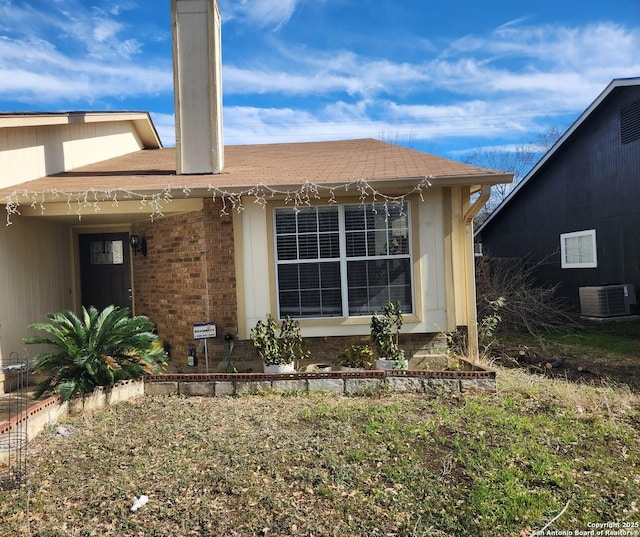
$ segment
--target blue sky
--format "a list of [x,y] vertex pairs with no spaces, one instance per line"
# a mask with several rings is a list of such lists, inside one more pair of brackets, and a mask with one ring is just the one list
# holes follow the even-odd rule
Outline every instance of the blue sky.
[[[640,76],[640,0],[539,0],[535,2],[451,0],[219,0],[223,21],[223,87],[225,138],[227,144],[264,143],[372,137],[455,158],[473,149],[490,147],[507,148],[530,142],[551,126],[565,130],[614,78]],[[149,110],[165,145],[174,144],[170,12],[170,0],[0,0],[0,111]]]

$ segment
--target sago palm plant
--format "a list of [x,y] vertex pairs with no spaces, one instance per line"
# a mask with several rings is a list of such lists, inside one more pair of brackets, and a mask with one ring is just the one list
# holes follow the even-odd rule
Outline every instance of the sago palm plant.
[[78,394],[92,391],[95,387],[112,385],[120,380],[138,378],[144,374],[158,372],[168,358],[154,331],[154,324],[145,316],[130,316],[129,308],[120,309],[112,305],[100,312],[94,307],[82,308],[82,318],[67,310],[46,315],[49,322],[35,323],[29,326],[47,335],[27,337],[24,341],[28,344],[44,344],[48,347],[32,359],[31,366],[34,373],[44,374],[46,378],[36,386],[35,396],[54,391],[59,393],[63,400],[68,400]]

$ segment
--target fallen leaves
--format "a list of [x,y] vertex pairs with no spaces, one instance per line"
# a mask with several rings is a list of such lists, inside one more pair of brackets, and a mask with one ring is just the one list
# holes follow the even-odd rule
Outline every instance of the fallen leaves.
[[[265,536],[302,535],[307,537],[465,535],[489,534],[493,519],[512,509],[511,518],[501,526],[500,534],[518,535],[522,525],[533,525],[520,498],[544,500],[553,508],[555,495],[575,494],[588,514],[599,513],[606,509],[638,509],[630,500],[640,480],[637,466],[631,465],[640,456],[640,447],[611,425],[605,434],[591,434],[607,422],[563,421],[556,430],[557,411],[528,413],[525,400],[511,399],[505,411],[498,397],[469,396],[464,404],[410,396],[382,398],[290,397],[262,396],[234,398],[201,398],[157,397],[120,405],[90,417],[69,422],[74,434],[58,439],[52,430],[35,440],[30,458],[31,521],[36,535],[101,536],[175,536],[194,535]],[[18,536],[25,519],[23,498],[17,490],[0,502],[0,514]],[[542,451],[565,466],[540,469],[544,476],[528,482]],[[593,458],[593,449],[615,446],[619,459]],[[131,514],[131,501],[145,494],[150,503]],[[539,430],[511,425],[535,418],[540,425]],[[624,475],[615,494],[607,488],[614,475]]]

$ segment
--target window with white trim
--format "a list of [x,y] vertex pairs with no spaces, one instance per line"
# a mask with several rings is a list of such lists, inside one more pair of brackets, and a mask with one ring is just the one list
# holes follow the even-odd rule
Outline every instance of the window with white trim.
[[597,268],[596,230],[592,229],[578,232],[566,233],[560,235],[561,258],[561,268]]
[[395,204],[389,203],[303,207],[296,212],[290,208],[276,209],[274,222],[276,271],[279,315],[281,319],[288,315],[297,318],[368,316],[381,309],[389,301],[400,303],[403,313],[413,313],[412,260],[410,246],[409,211],[408,204],[404,202]]

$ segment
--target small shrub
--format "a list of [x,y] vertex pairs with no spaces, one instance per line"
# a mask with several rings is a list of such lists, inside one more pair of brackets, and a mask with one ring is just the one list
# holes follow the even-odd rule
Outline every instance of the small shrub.
[[373,363],[373,350],[367,345],[353,345],[345,350],[336,357],[333,364],[354,368],[360,368],[367,369],[371,367]]
[[403,323],[401,308],[399,303],[388,302],[383,309],[383,314],[374,313],[371,319],[371,338],[377,353],[381,359],[396,360],[396,368],[406,368],[406,359],[403,350],[399,348],[399,332]]
[[36,398],[48,392],[58,392],[64,401],[79,394],[90,392],[97,386],[110,386],[121,380],[138,378],[147,373],[157,373],[169,358],[154,331],[154,324],[145,316],[131,317],[129,308],[120,309],[112,305],[100,312],[93,306],[82,308],[82,319],[69,310],[46,315],[49,322],[31,324],[30,328],[43,332],[48,335],[24,338],[26,344],[46,344],[50,349],[35,356],[31,362],[32,371],[46,375],[45,379],[36,386]]
[[287,316],[280,327],[280,334],[276,335],[278,326],[275,320],[271,314],[267,314],[266,318],[266,322],[259,320],[254,328],[251,329],[250,336],[255,348],[265,365],[280,365],[292,363],[298,359],[302,359],[307,357],[310,353],[305,348],[298,321]]

